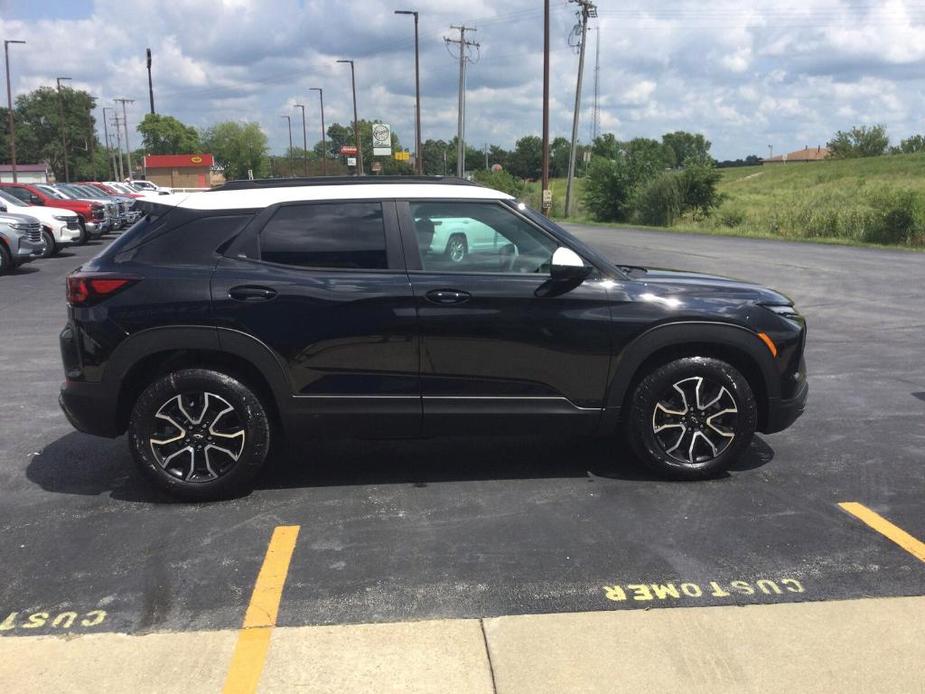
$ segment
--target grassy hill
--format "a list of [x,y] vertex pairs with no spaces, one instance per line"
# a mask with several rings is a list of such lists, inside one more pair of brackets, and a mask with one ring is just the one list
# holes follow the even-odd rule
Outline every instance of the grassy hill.
[[[721,206],[705,219],[687,217],[677,220],[676,228],[742,235],[918,246],[925,246],[925,153],[855,159],[723,169],[719,189],[724,198]],[[564,217],[565,179],[552,179],[553,217]],[[582,203],[582,180],[576,179],[576,201],[571,221],[590,221]],[[538,182],[527,185],[525,199],[539,210],[540,191]]]

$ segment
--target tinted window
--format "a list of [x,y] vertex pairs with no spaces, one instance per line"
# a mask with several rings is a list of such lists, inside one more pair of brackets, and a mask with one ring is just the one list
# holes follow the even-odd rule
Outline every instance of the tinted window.
[[265,261],[296,266],[320,268],[387,269],[386,244],[381,203],[350,202],[346,203],[322,203],[284,206],[276,212],[262,232],[260,238],[260,256]]
[[410,208],[415,227],[422,267],[427,272],[442,272],[548,273],[551,256],[558,246],[556,241],[511,211],[497,204],[448,201],[411,203]]

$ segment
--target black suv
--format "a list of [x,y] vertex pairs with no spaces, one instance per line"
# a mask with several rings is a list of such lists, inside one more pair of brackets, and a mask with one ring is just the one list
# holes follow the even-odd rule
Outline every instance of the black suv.
[[233,182],[215,190],[143,203],[147,215],[101,253],[67,278],[69,319],[60,337],[66,376],[59,401],[72,424],[80,431],[113,438],[127,431],[133,457],[149,480],[184,499],[222,497],[248,490],[266,458],[272,441],[339,436],[371,438],[482,434],[543,433],[610,436],[623,430],[638,459],[663,474],[688,479],[707,477],[727,468],[748,446],[755,430],[771,434],[788,426],[802,413],[807,393],[804,362],[805,322],[787,297],[757,285],[704,275],[615,265],[550,221],[503,193],[449,178],[376,178]]

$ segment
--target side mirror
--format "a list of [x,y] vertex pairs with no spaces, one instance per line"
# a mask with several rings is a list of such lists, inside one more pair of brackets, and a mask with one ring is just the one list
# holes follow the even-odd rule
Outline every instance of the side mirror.
[[592,267],[586,265],[580,256],[568,247],[559,247],[554,253],[551,260],[550,274],[552,280],[557,282],[580,281],[586,279],[592,271]]

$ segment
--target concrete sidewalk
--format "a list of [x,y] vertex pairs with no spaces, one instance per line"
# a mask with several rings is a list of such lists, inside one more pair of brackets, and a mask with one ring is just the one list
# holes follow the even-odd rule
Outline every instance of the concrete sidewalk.
[[[275,628],[258,689],[263,692],[502,692],[710,692],[925,692],[925,596],[814,603],[574,613],[382,624]],[[100,634],[77,637],[9,637],[0,639],[0,681],[19,692],[84,691],[221,692],[238,632],[230,631],[160,633],[145,635]]]

